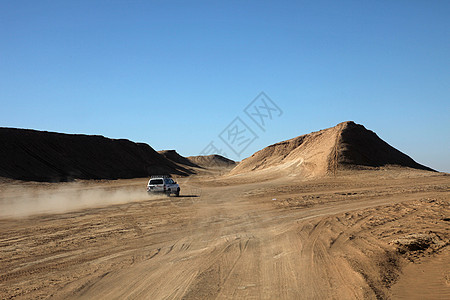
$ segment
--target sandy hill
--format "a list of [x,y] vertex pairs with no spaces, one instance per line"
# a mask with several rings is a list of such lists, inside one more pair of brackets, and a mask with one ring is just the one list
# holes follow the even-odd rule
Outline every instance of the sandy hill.
[[22,129],[6,128],[0,128],[0,176],[14,179],[40,181],[64,181],[74,179],[110,179],[144,177],[154,174],[172,174],[185,175],[192,172],[175,164],[159,154],[147,144],[133,142],[123,139],[111,139],[100,136],[65,134]]
[[185,168],[198,175],[210,175],[215,174],[218,172],[223,173],[221,172],[228,171],[236,166],[236,162],[220,155],[214,154],[216,155],[196,156],[184,157],[179,154],[174,150],[163,150],[158,152],[166,158],[175,164],[181,167]]
[[378,167],[392,165],[432,171],[432,169],[419,164],[405,154],[394,148],[382,140],[373,132],[358,124],[349,121],[338,124],[334,127],[304,135],[269,146],[255,153],[250,157],[240,162],[230,173],[232,175],[253,172],[266,173],[280,171],[311,177],[334,173],[339,170]]
[[200,166],[191,161],[187,158],[182,156],[175,151],[177,150],[162,150],[157,152],[162,155],[166,158],[175,163],[180,164],[185,166],[194,167],[200,167]]
[[187,157],[188,160],[204,168],[230,168],[235,166],[236,162],[220,155],[214,154],[213,155],[199,156],[193,156]]

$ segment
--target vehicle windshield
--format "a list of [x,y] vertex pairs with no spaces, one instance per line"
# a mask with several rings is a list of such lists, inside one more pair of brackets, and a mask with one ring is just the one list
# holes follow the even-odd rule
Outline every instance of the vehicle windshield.
[[161,179],[152,179],[151,181],[150,179],[150,184],[153,185],[159,184],[163,184],[163,180]]

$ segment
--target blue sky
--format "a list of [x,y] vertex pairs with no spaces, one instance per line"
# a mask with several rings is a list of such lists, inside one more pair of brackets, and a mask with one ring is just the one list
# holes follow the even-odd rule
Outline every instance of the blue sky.
[[[25,128],[70,133],[96,134],[148,143],[157,150],[176,149],[183,155],[197,155],[212,141],[233,159],[239,160],[268,145],[303,134],[333,126],[342,121],[351,120],[364,125],[392,145],[421,163],[441,171],[450,171],[450,1],[70,1],[20,1],[0,1],[0,126]],[[259,136],[237,157],[218,136],[237,116]],[[268,120],[265,132],[249,119],[243,110],[263,90],[283,112],[281,116]]]

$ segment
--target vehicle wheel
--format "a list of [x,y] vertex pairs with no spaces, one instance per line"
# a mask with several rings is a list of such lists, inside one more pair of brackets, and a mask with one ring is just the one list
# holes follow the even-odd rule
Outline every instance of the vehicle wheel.
[[179,198],[180,193],[180,189],[179,188],[175,194],[177,198],[178,196]]
[[171,192],[169,189],[166,193],[166,194],[169,198],[171,194]]

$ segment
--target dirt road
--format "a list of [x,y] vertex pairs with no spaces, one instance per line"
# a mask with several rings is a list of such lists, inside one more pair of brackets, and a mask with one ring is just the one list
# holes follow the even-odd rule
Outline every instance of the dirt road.
[[[412,281],[407,278],[419,273],[418,268],[424,266],[433,270],[415,285],[433,283],[433,289],[422,290],[417,287],[413,296],[421,297],[424,291],[428,299],[450,299],[450,254],[448,249],[450,233],[450,176],[425,172],[381,171],[303,181],[298,178],[248,183],[238,177],[212,180],[206,178],[180,179],[183,197],[148,197],[140,192],[145,187],[146,179],[80,183],[76,187],[60,184],[57,191],[107,191],[106,195],[94,192],[95,197],[105,197],[104,202],[85,203],[83,207],[68,204],[66,213],[60,207],[55,211],[47,207],[46,214],[14,216],[3,215],[0,221],[0,299],[29,298],[150,299],[373,299],[412,297],[407,291]],[[41,202],[45,202],[45,194],[55,193],[53,185],[27,185],[4,183],[0,205],[5,205],[22,193],[39,187]],[[130,197],[110,203],[111,191],[127,191]]]

